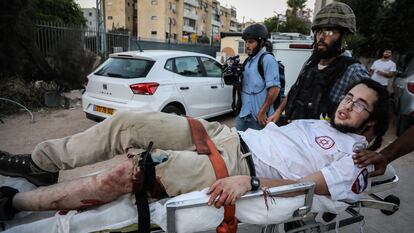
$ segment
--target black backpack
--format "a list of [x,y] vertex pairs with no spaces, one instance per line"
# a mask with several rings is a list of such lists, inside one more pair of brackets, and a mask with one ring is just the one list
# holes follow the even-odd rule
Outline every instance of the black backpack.
[[[278,95],[273,104],[274,109],[276,109],[278,107],[285,97],[285,68],[283,64],[279,61],[278,62],[279,71],[279,75],[281,86],[280,91]],[[260,75],[263,80],[265,80],[264,74],[264,70],[263,57],[268,54],[272,55],[274,58],[274,54],[269,52],[264,52],[264,53],[260,55],[257,68]],[[246,66],[247,62],[248,59],[246,59],[243,64],[243,68]]]

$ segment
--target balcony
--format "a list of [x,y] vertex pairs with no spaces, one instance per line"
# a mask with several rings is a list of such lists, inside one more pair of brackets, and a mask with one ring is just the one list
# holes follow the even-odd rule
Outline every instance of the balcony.
[[232,23],[233,22],[237,22],[237,18],[233,16],[231,18]]
[[195,20],[197,20],[197,16],[195,12],[194,10],[194,12],[192,11],[184,10],[184,17],[187,18]]
[[185,2],[187,4],[198,8],[200,5],[199,6],[199,1],[197,0],[184,0],[184,4]]
[[237,30],[238,32],[237,27],[233,26],[229,26],[231,27],[229,28],[230,32],[237,32]]
[[219,27],[221,27],[221,22],[213,19],[211,20],[212,24],[213,25]]
[[191,33],[195,33],[196,31],[194,27],[187,25],[183,25],[183,31],[186,32]]

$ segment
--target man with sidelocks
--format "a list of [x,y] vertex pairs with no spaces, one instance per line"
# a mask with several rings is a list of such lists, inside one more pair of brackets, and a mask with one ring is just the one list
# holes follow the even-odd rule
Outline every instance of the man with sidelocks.
[[[126,153],[133,156],[133,148],[145,148],[148,142],[153,141],[156,149],[152,151],[151,158],[159,164],[155,166],[158,184],[170,197],[210,186],[209,192],[210,196],[209,204],[217,207],[235,203],[245,192],[263,187],[270,187],[306,181],[315,182],[315,194],[330,195],[333,200],[357,200],[360,194],[368,185],[367,168],[359,168],[353,164],[352,156],[354,146],[369,143],[373,136],[382,135],[388,126],[388,95],[382,86],[371,80],[362,80],[350,88],[342,98],[330,124],[324,120],[298,120],[282,127],[277,127],[274,123],[270,123],[261,131],[251,129],[239,133],[235,130],[215,122],[200,121],[219,151],[225,163],[230,176],[216,181],[213,168],[207,156],[197,154],[194,150],[194,146],[186,118],[162,113],[134,112],[124,112],[102,122],[81,133],[60,139],[46,141],[38,145],[31,155],[11,155],[2,151],[0,162],[0,173],[4,175],[24,177],[35,183],[44,185],[48,182],[56,180],[57,172],[61,169],[68,169],[108,159],[116,155]],[[85,178],[38,188],[28,192],[20,192],[10,187],[0,187],[1,201],[0,215],[3,220],[12,218],[16,212],[26,210],[65,210],[81,208],[85,200],[94,200],[94,203],[108,203],[122,195],[133,191],[133,174],[140,172],[134,158],[129,158],[111,170]],[[242,154],[240,147],[242,140],[250,149],[256,176],[252,176],[246,161],[250,153]]]

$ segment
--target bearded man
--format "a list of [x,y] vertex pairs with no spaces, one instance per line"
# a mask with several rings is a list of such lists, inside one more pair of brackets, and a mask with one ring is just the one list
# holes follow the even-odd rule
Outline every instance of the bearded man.
[[295,83],[282,103],[268,119],[268,121],[278,122],[284,110],[286,120],[291,121],[297,119],[318,119],[327,117],[335,110],[340,101],[340,97],[345,94],[346,89],[352,84],[365,78],[369,78],[369,74],[364,66],[354,59],[343,54],[346,48],[345,39],[347,35],[355,33],[356,29],[355,15],[349,6],[340,2],[334,2],[321,9],[317,14],[312,25],[314,36],[313,52],[311,56],[304,65]]

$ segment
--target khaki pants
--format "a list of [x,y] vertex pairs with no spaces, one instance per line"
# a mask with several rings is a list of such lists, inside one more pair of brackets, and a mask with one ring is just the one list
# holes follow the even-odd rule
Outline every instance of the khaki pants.
[[[59,139],[45,141],[37,145],[32,154],[33,161],[42,169],[53,172],[63,169],[70,169],[109,159],[119,154],[126,154],[130,148],[138,149],[147,147],[150,141],[154,142],[154,148],[161,150],[168,157],[167,161],[156,166],[156,172],[168,194],[172,196],[210,186],[215,180],[214,172],[208,156],[196,154],[192,140],[189,125],[186,118],[179,116],[157,112],[121,112],[83,132],[74,135]],[[222,155],[227,167],[230,176],[234,175],[249,174],[246,160],[240,152],[240,146],[237,131],[219,123],[200,120],[219,151]]]

